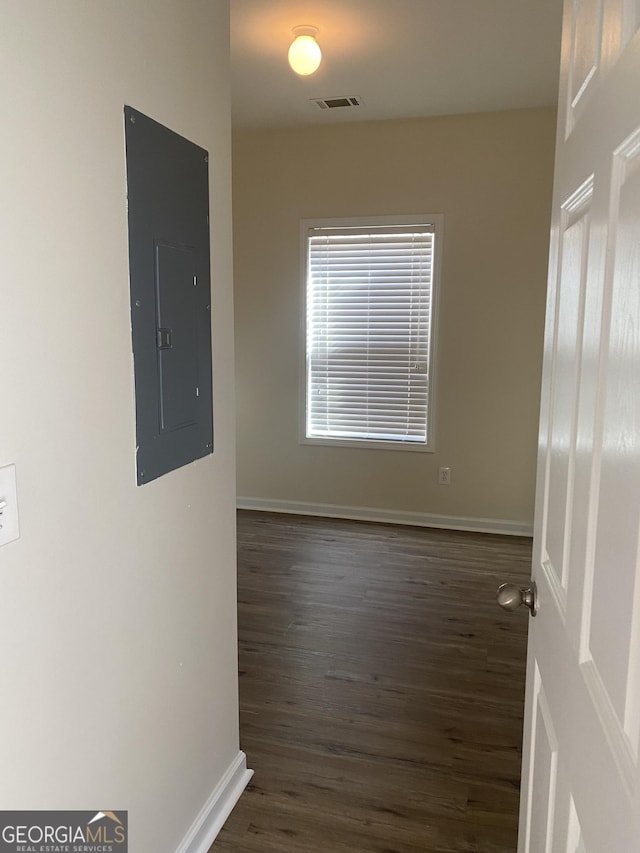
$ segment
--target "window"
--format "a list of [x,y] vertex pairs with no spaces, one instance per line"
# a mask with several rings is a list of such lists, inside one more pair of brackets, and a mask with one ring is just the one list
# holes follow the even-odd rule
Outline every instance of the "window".
[[305,220],[302,229],[306,277],[306,329],[305,442],[432,450],[434,325],[441,216],[418,216],[339,220]]

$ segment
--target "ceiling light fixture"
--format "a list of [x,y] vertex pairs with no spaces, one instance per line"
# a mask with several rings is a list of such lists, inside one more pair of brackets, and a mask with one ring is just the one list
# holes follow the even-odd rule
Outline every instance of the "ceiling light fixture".
[[320,65],[322,54],[316,39],[318,28],[311,26],[299,26],[292,29],[295,37],[289,49],[288,60],[293,71],[302,76],[307,76],[314,73]]

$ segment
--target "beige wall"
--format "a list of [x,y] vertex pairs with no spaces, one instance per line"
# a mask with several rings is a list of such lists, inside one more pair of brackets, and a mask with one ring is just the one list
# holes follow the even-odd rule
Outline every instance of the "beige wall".
[[[233,157],[238,443],[238,491],[240,498],[371,508],[401,512],[532,523],[536,442],[555,124],[555,110],[539,109],[434,119],[331,125],[320,128],[245,130],[234,135]],[[298,439],[301,291],[299,279],[299,222],[300,218],[443,212],[445,221],[437,361],[436,450],[434,454],[300,445]],[[439,465],[452,467],[452,485],[437,485]]]
[[[55,0],[3,0],[0,33],[0,90],[4,116],[0,147],[2,202],[0,206],[0,359],[2,378],[0,465],[16,463],[22,538],[0,549],[0,801],[3,809],[129,809],[132,852],[175,851],[204,803],[239,754],[236,665],[233,370],[227,0]],[[135,471],[135,422],[129,300],[123,105],[127,102],[210,150],[216,454],[138,488]]]

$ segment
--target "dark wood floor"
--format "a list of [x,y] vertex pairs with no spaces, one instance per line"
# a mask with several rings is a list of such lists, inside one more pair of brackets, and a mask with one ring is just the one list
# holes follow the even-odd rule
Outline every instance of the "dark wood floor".
[[526,581],[530,570],[529,539],[249,512],[238,513],[241,743],[255,775],[210,852],[241,851],[245,853],[358,853],[515,853],[527,620],[526,613],[506,614],[495,605],[495,589],[502,580]]

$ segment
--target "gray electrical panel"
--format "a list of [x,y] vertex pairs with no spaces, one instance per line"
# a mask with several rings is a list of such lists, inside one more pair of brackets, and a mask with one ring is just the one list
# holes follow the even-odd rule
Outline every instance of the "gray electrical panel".
[[137,479],[138,486],[213,452],[213,435],[208,164],[208,152],[129,106],[124,107],[127,169],[130,283],[136,406]]

